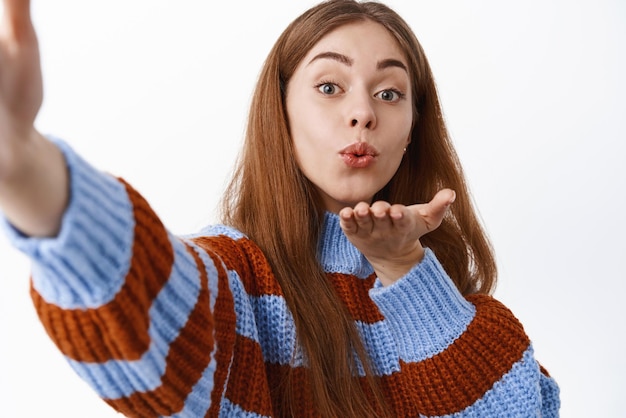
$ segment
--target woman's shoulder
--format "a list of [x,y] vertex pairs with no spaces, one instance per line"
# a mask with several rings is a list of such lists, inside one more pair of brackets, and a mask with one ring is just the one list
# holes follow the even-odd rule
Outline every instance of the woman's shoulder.
[[247,294],[251,296],[270,295],[282,295],[282,291],[273,272],[270,264],[262,249],[251,239],[245,234],[236,228],[228,225],[218,224],[206,226],[196,233],[182,237],[189,241],[220,261],[229,272],[236,274],[237,280],[241,282]]
[[229,238],[235,241],[243,239],[247,239],[247,236],[236,228],[234,227],[222,224],[212,224],[204,227],[195,233],[184,235],[183,238],[188,239],[196,239],[202,237],[218,237],[220,236]]

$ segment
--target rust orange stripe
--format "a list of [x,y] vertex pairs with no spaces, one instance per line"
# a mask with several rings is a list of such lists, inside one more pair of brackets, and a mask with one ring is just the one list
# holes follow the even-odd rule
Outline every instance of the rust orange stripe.
[[232,402],[240,406],[247,411],[252,411],[265,416],[272,416],[272,407],[268,382],[262,353],[260,345],[255,341],[243,336],[238,335],[236,339],[234,350],[237,361],[233,363],[226,393],[226,397]]
[[154,417],[158,415],[171,415],[183,409],[186,398],[193,388],[210,362],[214,344],[212,332],[214,328],[214,319],[210,310],[210,300],[208,288],[208,278],[202,262],[198,255],[191,247],[187,246],[187,250],[194,258],[201,275],[201,289],[196,303],[185,325],[170,346],[166,361],[166,367],[161,386],[152,391],[146,392],[137,392],[126,398],[114,400],[106,400],[112,407],[130,417]]
[[214,389],[211,395],[211,406],[206,415],[208,417],[218,417],[222,392],[227,380],[230,366],[232,362],[236,335],[235,327],[236,323],[236,317],[233,297],[230,288],[227,274],[217,256],[210,251],[209,253],[218,271],[218,295],[216,300],[214,309],[215,337],[217,348],[215,358],[217,364],[214,376]]
[[370,297],[368,292],[373,286],[376,277],[373,275],[365,279],[361,279],[356,276],[338,273],[327,273],[327,277],[329,277],[333,284],[339,297],[343,302],[354,319],[369,324],[384,320],[384,317],[376,305]]
[[[272,416],[280,417],[295,416],[302,418],[315,417],[319,417],[312,397],[312,393],[307,370],[303,367],[297,367],[292,369],[289,365],[284,365],[271,363],[266,365],[266,368],[274,412]],[[284,393],[286,384],[289,388],[294,391],[293,397],[298,410],[290,412],[285,410],[284,401]],[[290,379],[287,378],[291,372]]]
[[247,293],[251,296],[274,295],[282,295],[283,294],[271,270],[269,262],[258,246],[245,237],[235,241],[225,236],[217,236],[215,237],[201,237],[194,239],[194,242],[208,251],[214,251],[224,263],[229,270],[236,270],[239,274],[242,282]]
[[[288,365],[284,365],[272,363],[266,364],[267,377],[269,382],[274,412],[271,416],[280,417],[287,417],[296,416],[300,418],[319,418],[320,416],[313,398],[309,378],[309,373],[306,367],[298,367],[292,368]],[[284,404],[284,392],[287,388],[293,390],[294,406],[298,408],[294,411],[287,411]],[[399,403],[406,399],[402,387],[393,392],[389,392],[385,393],[385,398],[388,395],[398,395]],[[358,378],[354,378],[359,380],[366,394],[371,394],[371,391],[365,378]],[[400,417],[411,416],[407,415],[397,414],[396,416]]]
[[[476,305],[477,313],[467,330],[445,351],[427,360],[417,363],[401,362],[402,372],[380,377],[380,383],[389,406],[397,416],[439,416],[452,414],[468,407],[475,403],[521,359],[530,342],[519,322],[506,307],[489,296],[473,295],[467,298]],[[303,390],[295,395],[301,406],[297,416],[308,417],[317,416],[307,386],[305,368],[295,368],[293,372],[293,387]],[[266,364],[276,416],[281,416],[280,411],[282,387],[291,368],[287,365]],[[360,380],[365,386],[365,379]]]
[[489,296],[481,295],[472,295],[467,298],[477,307],[476,316],[467,329],[456,341],[443,352],[419,363],[401,363],[402,373],[383,377],[384,384],[392,394],[395,388],[404,387],[409,398],[394,404],[395,408],[415,407],[415,411],[401,411],[409,416],[415,412],[428,416],[437,416],[451,414],[458,412],[475,403],[499,380],[521,359],[530,342],[518,320],[500,303]]
[[108,360],[136,360],[146,351],[150,343],[148,332],[149,322],[149,309],[154,299],[169,278],[174,258],[173,250],[165,229],[146,201],[130,186],[124,182],[132,204],[136,223],[134,231],[135,240],[133,244],[131,265],[124,284],[113,300],[99,308],[87,309],[64,310],[53,304],[48,304],[35,290],[31,285],[31,297],[46,331],[64,355],[76,361],[95,362],[104,362]]

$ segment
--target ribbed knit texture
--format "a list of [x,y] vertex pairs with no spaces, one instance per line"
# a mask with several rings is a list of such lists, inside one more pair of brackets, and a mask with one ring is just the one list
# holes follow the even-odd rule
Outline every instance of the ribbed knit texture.
[[[93,169],[60,140],[71,175],[71,199],[58,237],[51,239],[26,238],[3,220],[4,229],[14,244],[33,259],[32,299],[45,328],[74,369],[112,407],[130,417],[265,417],[281,415],[278,386],[289,369],[293,371],[294,392],[299,403],[295,408],[304,418],[317,416],[307,385],[305,364],[297,346],[294,324],[280,287],[260,249],[237,230],[223,226],[210,227],[193,236],[183,238],[170,235],[142,197],[126,183]],[[422,262],[391,286],[382,287],[369,264],[342,233],[337,216],[327,213],[319,247],[320,262],[355,321],[391,409],[399,417],[558,417],[559,387],[534,358],[532,346],[520,323],[505,306],[484,294],[462,298],[430,249]]]

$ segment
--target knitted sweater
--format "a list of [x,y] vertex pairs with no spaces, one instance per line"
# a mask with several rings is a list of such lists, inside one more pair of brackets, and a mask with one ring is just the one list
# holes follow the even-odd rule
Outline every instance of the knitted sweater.
[[[113,408],[131,417],[266,417],[279,415],[280,399],[276,389],[287,371],[294,368],[294,390],[301,403],[295,408],[304,417],[317,416],[306,383],[306,364],[298,349],[292,316],[263,252],[241,232],[225,226],[212,226],[193,236],[177,237],[167,231],[142,197],[124,182],[94,169],[60,141],[70,171],[71,197],[58,236],[51,239],[26,238],[5,222],[5,230],[14,244],[33,259],[32,298],[45,329],[77,373]],[[555,382],[533,357],[533,348],[520,323],[505,306],[486,295],[461,296],[431,250],[426,249],[425,259],[395,283],[383,288],[369,263],[343,235],[337,215],[328,213],[319,244],[319,261],[354,318],[388,403],[397,417],[438,416],[471,417],[558,417],[559,391]]]

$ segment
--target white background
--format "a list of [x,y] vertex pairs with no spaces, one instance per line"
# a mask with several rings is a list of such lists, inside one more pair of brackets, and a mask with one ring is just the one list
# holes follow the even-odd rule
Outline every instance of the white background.
[[[496,296],[511,308],[523,322],[536,347],[536,357],[557,378],[562,391],[562,417],[623,417],[623,398],[626,388],[624,301],[626,273],[626,146],[626,4],[618,0],[549,1],[393,1],[388,2],[411,24],[427,53],[440,89],[445,115],[482,217],[495,246],[501,273]],[[250,95],[263,60],[284,26],[314,3],[280,0],[225,2],[175,0],[34,1],[33,11],[42,49],[46,97],[37,124],[41,131],[64,137],[96,166],[126,178],[143,193],[173,232],[187,233],[215,220],[214,210],[241,142]],[[4,238],[0,238],[0,417],[109,417],[118,416],[74,376],[37,321],[28,295],[28,260],[10,248]]]

